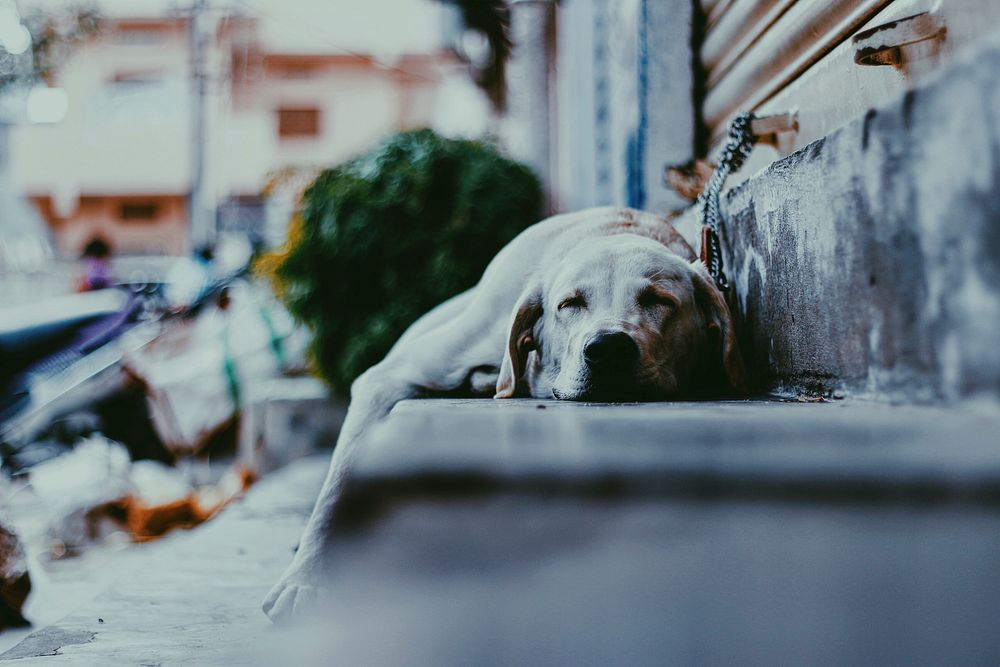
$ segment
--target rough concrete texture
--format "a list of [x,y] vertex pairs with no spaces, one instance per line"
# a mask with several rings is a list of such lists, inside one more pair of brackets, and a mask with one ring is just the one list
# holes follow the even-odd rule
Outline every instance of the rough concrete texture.
[[995,618],[1000,609],[1000,516],[994,495],[974,492],[1000,488],[1000,451],[993,442],[999,417],[946,409],[837,404],[754,403],[599,406],[546,401],[426,400],[401,403],[361,454],[337,520],[326,606],[311,623],[250,646],[245,655],[263,663],[417,665],[683,664],[740,665],[994,664],[1000,657]]
[[666,493],[717,492],[812,495],[975,498],[988,502],[1000,500],[1000,448],[996,445],[1000,416],[993,411],[867,404],[848,401],[821,403],[746,401],[612,405],[533,400],[438,400],[408,400],[397,405],[389,420],[373,434],[354,464],[350,489],[381,500],[403,489],[440,489],[444,481],[462,482],[455,487],[504,485],[532,491],[557,488],[586,492],[623,491]]
[[251,488],[245,499],[223,511],[219,517],[193,530],[174,532],[159,541],[129,549],[123,557],[112,561],[117,574],[109,588],[52,626],[40,628],[0,656],[2,665],[194,665],[199,666],[269,664],[247,659],[244,648],[256,639],[271,637],[272,626],[259,608],[263,597],[291,559],[327,467],[328,455],[299,460]]
[[[1000,656],[995,620],[1000,609],[1000,513],[990,489],[1000,488],[1000,452],[990,438],[1000,427],[997,416],[956,409],[756,402],[603,406],[530,400],[427,400],[402,403],[362,453],[331,550],[329,604],[312,623],[285,629],[272,627],[260,611],[260,600],[288,562],[326,469],[325,456],[297,462],[268,476],[241,501],[201,527],[134,549],[116,566],[117,578],[106,591],[0,656],[0,665],[171,665],[748,664],[995,664]],[[826,491],[808,496],[773,492],[783,481]]]
[[527,496],[498,493],[469,497],[412,497],[388,510],[375,525],[342,536],[331,549],[336,563],[328,585],[330,605],[310,626],[258,642],[246,652],[259,664],[330,665],[762,665],[992,665],[1000,659],[996,620],[1000,607],[1000,513],[974,508],[853,503],[709,502],[664,498]]
[[1000,241],[1000,37],[996,37],[930,82],[771,166],[727,194],[724,242],[730,250],[727,271],[733,278],[749,355],[760,375],[774,385],[931,401],[980,395],[1000,396]]

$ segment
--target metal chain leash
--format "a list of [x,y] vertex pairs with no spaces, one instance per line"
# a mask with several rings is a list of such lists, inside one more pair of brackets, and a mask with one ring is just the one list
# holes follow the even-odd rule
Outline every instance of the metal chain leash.
[[730,173],[739,170],[753,148],[754,138],[751,129],[752,113],[744,112],[732,120],[728,128],[728,140],[720,157],[719,162],[705,189],[697,199],[702,208],[701,258],[708,268],[711,275],[719,290],[726,290],[729,286],[728,280],[723,270],[723,263],[719,233],[721,220],[720,199],[721,190]]

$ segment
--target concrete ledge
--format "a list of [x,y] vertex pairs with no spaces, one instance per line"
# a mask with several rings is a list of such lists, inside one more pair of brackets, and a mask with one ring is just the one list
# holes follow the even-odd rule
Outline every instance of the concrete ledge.
[[[1000,546],[1000,516],[994,506],[958,503],[856,502],[856,496],[839,494],[860,480],[874,488],[896,489],[888,498],[907,500],[906,489],[939,489],[947,497],[993,498],[988,490],[1000,488],[1000,448],[995,443],[1000,417],[966,411],[858,404],[846,401],[828,404],[753,402],[608,405],[478,399],[408,401],[399,405],[361,454],[345,503],[374,501],[375,513],[354,514],[331,544],[330,597],[314,623],[288,629],[272,628],[259,609],[260,600],[289,560],[326,469],[326,457],[307,458],[269,476],[217,520],[134,550],[114,586],[57,624],[36,632],[0,657],[1,665],[188,664],[192,665],[351,664],[761,664],[993,664],[1000,654],[994,626],[1000,597],[995,558]],[[835,480],[828,502],[798,502],[798,498],[707,497],[689,483],[708,479],[712,489],[798,480],[801,489]]]
[[[727,272],[733,282],[747,355],[759,375],[774,386],[933,402],[979,395],[1000,398],[1000,347],[995,342],[1000,323],[1000,81],[1000,35],[996,35],[931,81],[772,165],[729,192],[724,201]],[[680,222],[690,241],[694,211]]]
[[389,508],[376,524],[340,537],[333,545],[329,608],[314,623],[278,641],[259,640],[250,653],[262,664],[329,665],[721,665],[989,665],[1000,660],[995,618],[1000,611],[1000,577],[995,576],[1000,542],[1000,513],[980,507],[718,501],[653,498],[579,498],[499,494],[468,499],[420,498]]
[[990,664],[1000,656],[993,620],[1000,609],[1000,580],[996,576],[1000,521],[996,505],[953,500],[995,501],[1000,482],[999,417],[963,411],[838,402],[827,404],[756,402],[592,405],[544,401],[414,400],[400,404],[361,453],[340,509],[330,550],[329,600],[315,623],[253,653],[275,663],[293,655],[297,664],[325,664],[332,655],[348,664],[635,664],[773,665],[778,664]]
[[996,444],[1000,415],[951,409],[865,404],[849,401],[815,404],[764,401],[603,405],[531,400],[409,400],[398,405],[360,454],[349,489],[356,493],[386,497],[432,489],[435,494],[495,489],[604,491],[665,494],[740,493],[869,496],[966,499],[991,502],[1000,499],[1000,447]]

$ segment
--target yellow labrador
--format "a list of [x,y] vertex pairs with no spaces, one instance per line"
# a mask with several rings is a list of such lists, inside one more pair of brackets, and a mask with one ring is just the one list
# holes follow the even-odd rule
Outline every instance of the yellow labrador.
[[666,220],[640,211],[608,207],[552,217],[527,229],[503,249],[489,265],[478,285],[435,308],[409,328],[382,362],[365,372],[352,386],[350,407],[331,462],[331,467],[291,565],[266,598],[263,608],[272,619],[282,619],[312,605],[317,598],[330,522],[343,479],[369,426],[386,416],[398,401],[416,396],[465,390],[469,395],[611,401],[660,399],[744,390],[743,370],[726,302],[689,246]]

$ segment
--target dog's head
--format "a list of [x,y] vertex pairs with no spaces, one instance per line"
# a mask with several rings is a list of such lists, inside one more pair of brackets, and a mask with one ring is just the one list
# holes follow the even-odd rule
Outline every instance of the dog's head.
[[727,305],[700,262],[688,263],[653,240],[633,235],[620,235],[584,240],[572,253],[527,287],[514,308],[508,342],[497,385],[498,399],[522,394],[573,400],[653,400],[722,389],[745,391],[744,373]]

